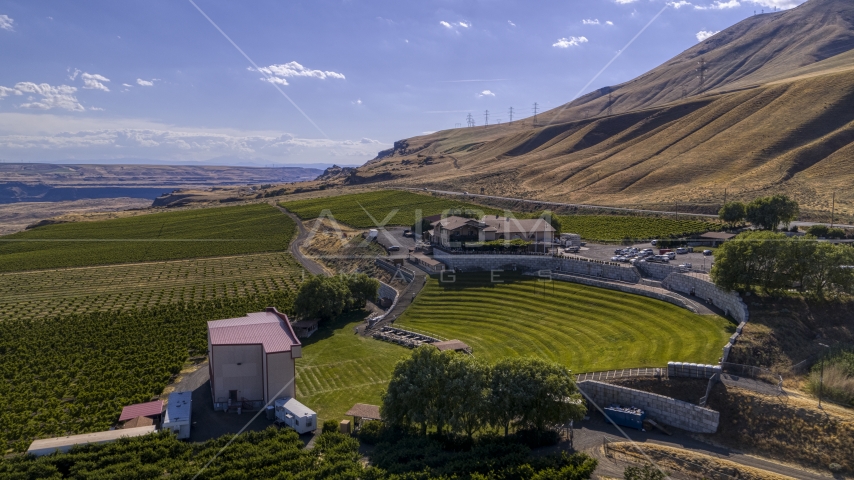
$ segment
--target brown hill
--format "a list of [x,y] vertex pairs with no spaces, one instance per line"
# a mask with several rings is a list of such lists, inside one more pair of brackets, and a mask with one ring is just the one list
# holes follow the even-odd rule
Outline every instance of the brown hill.
[[[603,101],[587,95],[567,108],[552,125],[532,127],[530,120],[497,126],[448,130],[397,142],[394,149],[363,166],[350,182],[382,181],[389,184],[444,187],[491,194],[535,197],[540,199],[628,206],[660,207],[678,202],[704,204],[712,211],[725,197],[747,199],[779,191],[795,196],[807,210],[819,216],[830,209],[832,192],[837,191],[837,212],[854,216],[854,83],[854,1],[811,0],[797,9],[748,19],[684,53],[649,73],[614,89],[622,95],[615,101],[614,114],[578,119],[577,109]],[[709,92],[677,100],[666,86],[668,76],[676,78],[677,64],[692,61],[701,51],[709,63]]]

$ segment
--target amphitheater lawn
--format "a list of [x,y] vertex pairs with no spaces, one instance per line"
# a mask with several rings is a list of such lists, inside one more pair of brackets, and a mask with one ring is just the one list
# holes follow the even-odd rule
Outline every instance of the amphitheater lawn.
[[665,366],[668,361],[687,361],[699,363],[715,363],[735,326],[723,317],[698,315],[667,303],[640,296],[559,281],[546,283],[509,273],[500,274],[505,283],[491,283],[488,273],[458,274],[455,283],[441,283],[438,279],[431,279],[412,305],[394,324],[399,327],[463,341],[473,348],[474,355],[493,362],[507,356],[532,355],[558,362],[578,373],[628,368]]
[[[415,223],[416,213],[420,209],[422,217],[442,214],[449,210],[459,209],[468,210],[478,215],[503,213],[500,210],[464,202],[405,191],[385,190],[379,191],[317,198],[287,202],[282,202],[281,205],[304,220],[308,220],[331,214],[338,221],[357,228],[375,228],[377,224],[410,226]],[[375,223],[371,218],[377,219]]]
[[401,358],[410,355],[411,351],[403,347],[354,334],[353,328],[363,320],[363,314],[343,316],[335,320],[321,323],[319,330],[309,338],[303,340],[303,357],[296,362],[296,378],[297,398],[315,411],[322,420],[345,418],[344,414],[356,403],[380,404],[381,396],[388,384],[394,364]]
[[23,232],[0,237],[0,272],[169,260],[205,257],[214,257],[286,250],[296,228],[293,221],[273,206],[265,204],[209,208],[151,214],[96,222],[79,222],[44,226]]

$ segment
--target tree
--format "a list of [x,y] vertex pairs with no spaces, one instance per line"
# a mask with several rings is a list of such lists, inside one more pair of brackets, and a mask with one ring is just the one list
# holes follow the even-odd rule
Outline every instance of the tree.
[[363,308],[367,300],[375,301],[378,295],[380,284],[378,280],[374,279],[363,273],[357,274],[341,275],[350,293],[352,300],[352,306],[355,308]]
[[491,387],[488,401],[489,415],[494,425],[503,429],[506,436],[512,423],[525,427],[534,428],[541,431],[554,424],[563,424],[571,420],[580,420],[586,412],[586,408],[581,400],[581,396],[569,371],[558,364],[534,358],[510,358],[499,361],[493,368]]
[[559,217],[550,211],[547,210],[540,214],[539,218],[543,219],[549,223],[555,231],[554,234],[555,236],[559,236],[562,231],[562,224]]
[[412,227],[412,234],[416,241],[422,240],[421,235],[424,233],[429,231],[433,228],[432,224],[429,220],[422,218],[420,222],[416,222]]
[[458,354],[452,354],[446,367],[446,378],[445,385],[447,396],[447,416],[451,429],[456,432],[464,432],[469,438],[486,422],[487,408],[487,397],[491,370],[489,365],[468,355]]
[[838,228],[830,228],[825,225],[812,225],[807,229],[806,233],[809,235],[814,236],[818,238],[837,239],[845,238],[845,230]]
[[718,213],[720,219],[725,222],[730,224],[734,224],[744,220],[746,215],[747,208],[744,203],[736,201],[726,203],[722,206]]
[[441,409],[438,407],[444,384],[443,377],[448,357],[431,345],[423,345],[413,351],[409,358],[402,359],[396,363],[388,387],[382,398],[381,415],[384,421],[392,425],[403,426],[413,423],[420,425],[422,434],[426,435],[427,429],[430,424],[441,426],[443,422]]
[[301,284],[294,303],[294,311],[297,317],[304,318],[312,318],[331,319],[341,314],[347,307],[351,297],[350,291],[340,277],[328,277],[317,275],[309,278]]
[[798,203],[786,196],[782,195],[775,195],[775,196],[756,199],[746,206],[746,217],[748,221],[767,230],[776,231],[781,223],[788,227],[789,223],[796,219],[799,213],[799,208]]
[[710,273],[712,280],[720,287],[727,290],[748,290],[754,287],[761,287],[767,289],[777,289],[777,276],[779,263],[784,262],[779,250],[786,239],[786,235],[769,232],[745,232],[725,243],[716,250],[715,257],[715,262]]

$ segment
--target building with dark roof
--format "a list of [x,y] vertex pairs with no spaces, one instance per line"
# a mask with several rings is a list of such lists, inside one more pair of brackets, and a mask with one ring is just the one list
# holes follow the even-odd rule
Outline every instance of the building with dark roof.
[[496,215],[488,215],[479,220],[453,216],[442,219],[433,223],[431,242],[438,245],[449,246],[455,242],[482,242],[498,240],[524,240],[539,243],[552,244],[556,232],[549,222],[541,218],[533,219],[520,219],[503,217]]
[[269,306],[265,312],[250,313],[245,317],[213,321],[208,322],[209,365],[212,395],[215,407],[252,403],[266,403],[279,397],[295,397],[295,360],[301,357],[301,345],[286,315]]

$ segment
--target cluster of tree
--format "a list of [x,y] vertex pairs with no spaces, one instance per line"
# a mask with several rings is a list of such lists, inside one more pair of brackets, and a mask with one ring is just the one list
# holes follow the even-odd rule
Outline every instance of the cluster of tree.
[[838,292],[854,293],[854,249],[848,246],[819,242],[813,237],[788,237],[784,234],[764,232],[746,232],[725,243],[717,251],[710,278],[720,287],[731,290],[749,290],[757,288],[770,292],[780,291],[794,288],[822,297],[829,292]]
[[746,220],[752,224],[767,230],[776,231],[780,224],[788,226],[799,215],[799,206],[797,202],[784,195],[777,195],[769,197],[758,198],[747,204],[736,201],[724,204],[718,214],[720,219],[728,223],[733,224]]
[[806,232],[807,234],[818,238],[835,239],[844,239],[846,236],[846,231],[840,228],[831,228],[825,225],[813,225],[808,228]]
[[453,352],[441,352],[429,345],[417,348],[409,358],[403,359],[396,364],[381,407],[382,417],[387,424],[402,427],[417,425],[424,435],[430,426],[442,435],[447,427],[453,433],[463,433],[470,438],[476,432],[492,427],[502,430],[506,437],[511,427],[544,431],[555,425],[563,425],[572,420],[580,420],[586,412],[580,393],[569,371],[560,365],[533,358],[508,358],[491,365],[467,355]]
[[313,276],[307,279],[301,284],[294,301],[294,313],[298,318],[313,319],[311,318],[332,319],[346,311],[362,309],[368,300],[374,301],[377,297],[380,284],[378,280],[371,278],[365,274],[343,274],[330,277],[319,275]]

